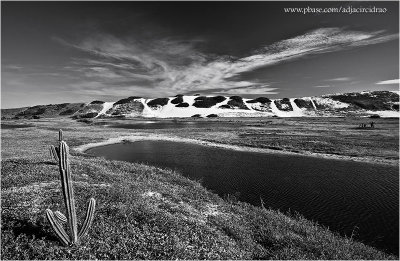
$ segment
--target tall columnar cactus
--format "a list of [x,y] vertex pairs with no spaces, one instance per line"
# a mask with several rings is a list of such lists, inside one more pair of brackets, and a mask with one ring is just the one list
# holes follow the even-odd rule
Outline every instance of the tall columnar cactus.
[[[61,176],[62,189],[66,210],[67,218],[59,211],[54,212],[49,209],[46,210],[46,215],[48,220],[56,234],[64,245],[69,246],[78,244],[80,239],[86,235],[93,220],[95,208],[95,201],[93,198],[89,199],[85,220],[78,234],[77,220],[75,206],[75,202],[68,156],[69,154],[69,149],[66,142],[62,141],[62,133],[60,130],[60,142],[58,158],[59,158],[59,169]],[[67,223],[69,235],[65,230],[63,224]]]
[[[50,156],[57,162],[59,162],[59,150],[60,152],[59,148],[55,147],[56,146],[51,145],[49,149],[50,151]],[[61,128],[59,131],[59,141],[60,143],[63,139],[63,134]]]

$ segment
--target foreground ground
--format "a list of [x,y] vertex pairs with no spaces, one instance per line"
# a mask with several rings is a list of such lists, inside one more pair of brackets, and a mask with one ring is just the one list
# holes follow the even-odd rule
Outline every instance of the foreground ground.
[[281,151],[285,153],[300,153],[328,157],[341,157],[362,161],[375,161],[381,164],[398,164],[398,119],[376,119],[376,129],[358,129],[359,122],[367,120],[338,118],[331,119],[223,119],[221,128],[188,128],[176,130],[145,130],[117,129],[76,122],[68,119],[27,121],[36,127],[17,129],[2,129],[2,135],[1,224],[2,232],[1,259],[393,259],[397,258],[347,238],[341,237],[299,216],[288,216],[276,211],[221,198],[203,188],[199,183],[187,179],[172,171],[139,164],[111,161],[93,157],[77,151],[72,151],[72,171],[77,202],[78,220],[82,222],[87,199],[91,197],[97,198],[98,204],[93,226],[79,247],[67,248],[60,246],[45,218],[44,212],[46,208],[64,211],[57,164],[49,157],[48,146],[57,142],[57,129],[62,128],[67,142],[72,149],[91,143],[102,142],[111,138],[132,136],[147,137],[166,137],[200,141],[212,144],[233,145],[241,147]]

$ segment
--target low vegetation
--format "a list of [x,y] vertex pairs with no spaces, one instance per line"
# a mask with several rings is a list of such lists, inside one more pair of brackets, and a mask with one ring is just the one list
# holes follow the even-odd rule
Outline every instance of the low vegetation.
[[89,104],[103,104],[106,102],[102,101],[97,100],[93,101]]
[[2,109],[2,119],[21,119],[42,118],[51,118],[56,117],[60,115],[67,115],[66,111],[74,113],[80,109],[82,103],[64,103],[60,104],[38,105],[35,106],[15,109]]
[[169,98],[157,98],[152,100],[148,102],[147,101],[147,105],[150,107],[154,107],[163,106],[167,104],[168,104]]
[[115,103],[113,104],[116,105],[129,103],[135,100],[136,99],[140,99],[141,97],[136,96],[133,96],[119,100]]
[[98,112],[89,112],[87,113],[82,113],[72,116],[72,119],[84,119],[93,118],[97,116],[98,114]]
[[261,104],[271,103],[271,100],[269,98],[263,97],[258,97],[258,98],[247,101],[247,103],[263,103]]
[[144,108],[144,106],[141,102],[137,101],[131,101],[131,102],[119,104],[115,105],[115,103],[112,108],[109,109],[106,113],[114,117],[119,117],[125,115],[134,115],[135,113],[139,116],[142,112]]
[[280,100],[275,100],[274,102],[277,108],[282,111],[293,111],[292,104],[291,106],[290,101],[288,98],[284,98]]
[[171,102],[173,104],[178,104],[183,103],[183,95],[177,95],[176,98],[172,99]]
[[189,107],[189,104],[185,102],[181,103],[178,104],[174,106],[176,107]]
[[311,101],[310,100],[298,99],[294,99],[294,102],[299,108],[314,109],[314,108]]
[[227,104],[231,106],[232,107],[242,109],[249,110],[249,109],[244,103],[242,97],[238,96],[234,96],[230,97],[230,99]]
[[[223,199],[202,187],[199,182],[187,179],[173,170],[157,168],[149,165],[107,160],[71,151],[71,169],[79,221],[83,221],[85,214],[84,207],[91,196],[97,199],[96,216],[87,237],[77,246],[65,247],[60,244],[46,219],[45,212],[47,208],[56,210],[64,208],[57,165],[48,153],[48,145],[56,143],[54,136],[59,127],[65,130],[64,139],[73,147],[92,142],[98,142],[113,136],[132,134],[132,130],[114,130],[110,136],[110,129],[86,125],[66,119],[52,122],[44,120],[36,123],[34,128],[2,130],[1,201],[2,210],[1,255],[3,260],[18,259],[290,259],[398,259],[352,239],[342,237],[296,214],[284,214],[278,211],[254,206],[237,201],[231,197]],[[220,142],[225,142],[228,135],[237,135],[234,130],[245,133],[256,128],[250,127],[241,129],[233,126],[231,131],[207,131],[201,139],[212,139],[218,136]],[[200,135],[195,129],[189,133],[181,130],[178,134],[183,136]],[[267,125],[273,129],[278,122],[282,128],[281,119],[275,119]],[[288,127],[296,125],[287,121]]]
[[[396,106],[392,107],[394,102],[399,102],[399,98],[398,94],[392,92],[386,91],[376,91],[371,93],[365,92],[367,93],[349,93],[334,95],[328,95],[331,99],[350,104],[357,108],[369,110],[392,110],[392,109],[396,110]],[[398,105],[397,108],[398,111]]]
[[205,97],[207,96],[198,96],[200,97],[196,97],[193,106],[199,108],[209,108],[216,105],[218,103],[222,102],[227,99],[223,96]]

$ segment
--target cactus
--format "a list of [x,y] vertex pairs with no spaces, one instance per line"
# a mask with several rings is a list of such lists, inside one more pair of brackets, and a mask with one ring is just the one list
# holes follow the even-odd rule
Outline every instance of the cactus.
[[[63,215],[61,212],[57,211],[54,212],[49,209],[46,210],[46,216],[54,231],[63,244],[67,246],[77,245],[80,239],[86,235],[93,220],[95,208],[95,200],[92,198],[89,199],[85,220],[78,234],[77,220],[75,206],[75,202],[70,169],[68,157],[69,153],[69,148],[65,141],[62,140],[62,132],[60,129],[60,141],[58,157],[59,159],[59,169],[61,176],[61,181],[64,201],[67,215]],[[69,228],[68,230],[69,236],[63,226],[65,222]]]
[[57,163],[59,160],[59,152],[58,148],[54,147],[56,146],[51,145],[49,149],[50,149],[50,154],[51,158],[53,158]]
[[[60,152],[59,148],[55,147],[56,146],[51,145],[49,149],[50,151],[50,157],[54,159],[57,162],[59,162],[59,156]],[[60,143],[63,139],[63,134],[61,128],[59,131],[59,141]]]
[[56,211],[55,210],[54,215],[57,219],[59,221],[63,223],[67,223],[67,219],[64,214],[63,215],[60,211]]

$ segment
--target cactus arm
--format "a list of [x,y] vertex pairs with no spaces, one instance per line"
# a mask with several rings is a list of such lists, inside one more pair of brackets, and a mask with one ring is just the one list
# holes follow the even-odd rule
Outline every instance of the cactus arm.
[[57,150],[57,148],[52,145],[50,147],[50,155],[54,160],[58,162],[59,161],[59,157],[58,154],[59,154]]
[[78,239],[77,232],[77,221],[74,195],[73,191],[71,174],[69,166],[68,155],[68,146],[64,141],[60,141],[60,157],[59,166],[62,182],[62,186],[64,199],[66,208],[66,212],[69,226],[70,230],[70,236],[72,244],[76,244]]
[[78,236],[79,239],[85,236],[89,229],[92,223],[94,217],[95,205],[96,203],[94,198],[90,198],[88,205],[84,222]]
[[47,209],[46,212],[46,216],[54,231],[63,244],[67,246],[70,244],[70,240],[68,236],[63,228],[58,222],[53,213],[50,209]]
[[67,223],[67,218],[59,211],[55,211],[54,214],[55,218],[59,221],[63,223]]
[[63,141],[63,133],[61,129],[59,131],[59,142]]

